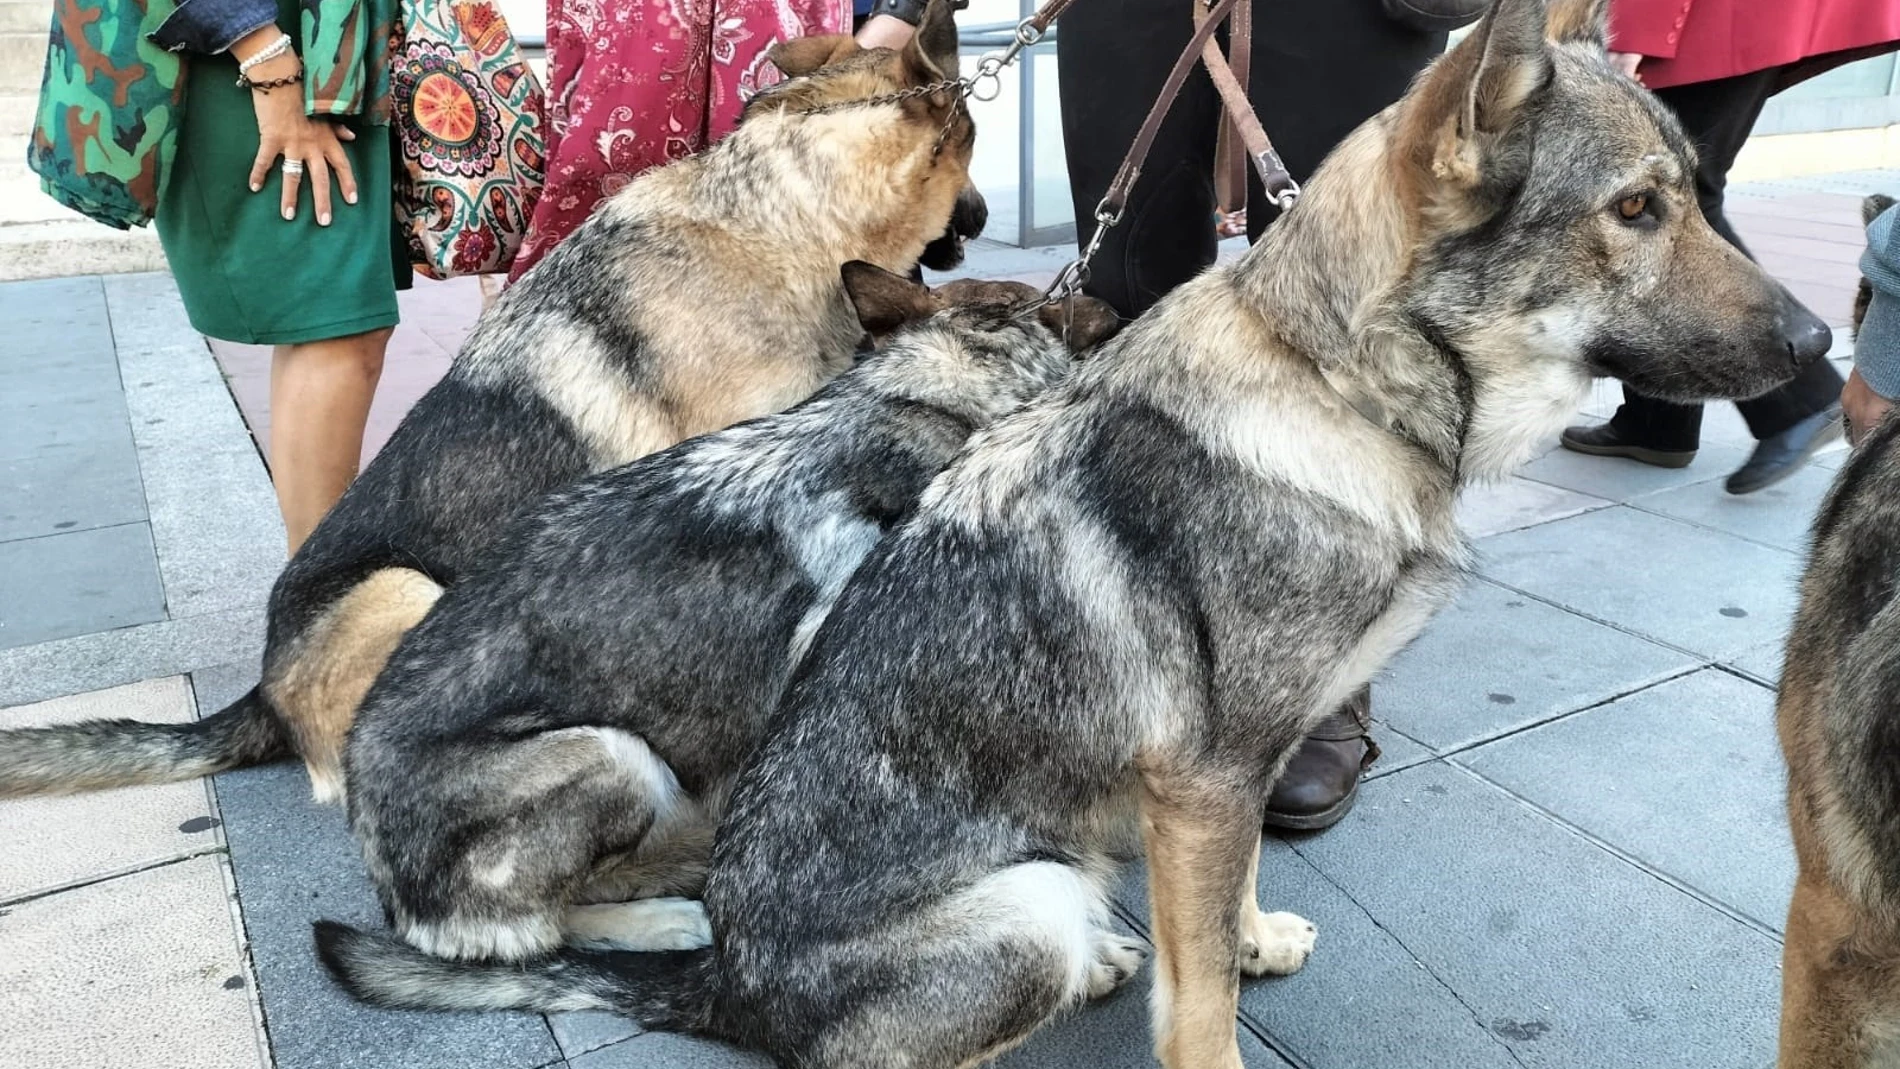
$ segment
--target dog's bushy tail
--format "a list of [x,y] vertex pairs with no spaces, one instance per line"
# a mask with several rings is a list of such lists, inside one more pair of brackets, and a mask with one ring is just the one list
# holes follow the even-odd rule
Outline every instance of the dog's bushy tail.
[[123,719],[86,721],[74,724],[0,731],[0,798],[66,793],[185,780],[264,762],[291,754],[289,737],[257,687],[214,715],[188,723],[152,723]]
[[547,957],[521,963],[452,960],[429,955],[389,936],[365,932],[337,922],[317,921],[313,927],[318,956],[332,977],[357,1000],[385,1008],[471,1011],[526,1010],[544,1013],[604,1009],[632,1019],[646,1029],[704,1032],[712,998],[712,961],[710,949],[660,952],[611,952],[565,949]]

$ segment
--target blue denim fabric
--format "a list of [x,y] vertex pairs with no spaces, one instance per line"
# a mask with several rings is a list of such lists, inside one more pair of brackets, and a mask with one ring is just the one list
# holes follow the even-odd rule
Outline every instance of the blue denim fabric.
[[184,0],[148,38],[169,51],[188,51],[209,55],[224,53],[234,43],[253,31],[277,23],[278,7],[276,0]]

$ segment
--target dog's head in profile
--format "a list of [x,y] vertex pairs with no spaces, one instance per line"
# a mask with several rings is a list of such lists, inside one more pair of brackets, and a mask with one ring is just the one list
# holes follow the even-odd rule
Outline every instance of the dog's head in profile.
[[901,377],[903,392],[916,397],[921,391],[978,403],[970,415],[987,419],[1014,408],[1064,376],[1075,359],[1115,334],[1122,323],[1107,303],[1082,296],[1023,312],[1042,292],[1019,281],[956,280],[934,289],[866,262],[854,261],[841,267],[842,281],[862,324],[881,350],[865,359],[884,361],[884,352],[900,350],[908,354],[900,364],[892,362],[889,374]]
[[1385,153],[1400,218],[1387,220],[1407,236],[1394,251],[1400,274],[1384,291],[1386,306],[1429,338],[1465,356],[1477,378],[1488,372],[1527,377],[1614,376],[1648,395],[1679,401],[1751,397],[1778,386],[1828,349],[1831,339],[1825,324],[1712,229],[1697,205],[1695,147],[1666,106],[1607,62],[1605,0],[1499,0],[1470,35],[1423,74],[1409,95],[1360,133]]
[[773,46],[768,55],[788,79],[760,93],[748,104],[745,123],[824,118],[813,127],[812,150],[825,152],[832,165],[823,170],[842,196],[888,199],[895,195],[907,198],[923,239],[900,262],[874,256],[889,267],[916,263],[930,245],[925,265],[944,270],[961,262],[963,242],[981,232],[988,209],[968,178],[976,127],[957,89],[950,87],[894,100],[887,99],[958,78],[957,31],[949,2],[932,0],[917,32],[903,49],[863,49],[850,35],[824,35],[788,40]]

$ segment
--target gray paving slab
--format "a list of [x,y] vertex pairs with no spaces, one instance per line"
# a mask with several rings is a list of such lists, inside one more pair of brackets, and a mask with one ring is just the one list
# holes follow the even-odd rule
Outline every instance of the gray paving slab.
[[1800,555],[1635,509],[1620,506],[1482,540],[1480,571],[1484,576],[1618,626],[1711,658],[1725,657],[1782,637],[1792,619]]
[[[301,765],[285,763],[217,776],[215,787],[278,1069],[529,1069],[558,1061],[562,1054],[543,1018],[524,1014],[465,1015],[392,1012],[368,1008],[351,1000],[331,983],[313,956],[309,925],[323,917],[378,928],[384,924],[341,809],[313,805]],[[204,670],[192,676],[201,711],[216,710],[256,681],[254,666]]]
[[110,359],[112,341],[101,281],[97,276],[0,283],[0,322],[7,324],[8,367],[39,366],[45,363],[96,359],[101,352]]
[[165,605],[149,528],[143,522],[0,543],[0,649],[19,647],[165,619]]
[[[1240,1011],[1250,1026],[1310,1069],[1354,1069],[1371,1066],[1402,1066],[1408,1069],[1509,1069],[1516,1065],[1506,1044],[1458,1000],[1459,996],[1358,903],[1298,852],[1317,838],[1352,837],[1356,817],[1350,814],[1342,823],[1317,836],[1301,836],[1292,844],[1270,836],[1263,841],[1258,882],[1261,909],[1296,913],[1315,923],[1319,933],[1314,952],[1300,972],[1288,977],[1243,980]],[[1145,873],[1136,865],[1116,898],[1124,911],[1139,919],[1146,935],[1148,910]]]
[[[1371,732],[1371,736],[1380,748],[1381,752],[1378,759],[1366,773],[1370,777],[1385,775],[1434,758],[1434,753],[1418,741],[1403,734],[1386,721],[1375,718]],[[1375,696],[1375,704],[1381,697]]]
[[1810,464],[1786,480],[1751,494],[1738,496],[1726,493],[1719,483],[1705,483],[1646,496],[1637,504],[1638,508],[1796,552],[1805,552],[1813,517],[1831,485],[1835,472]]
[[1654,868],[1770,928],[1781,929],[1796,872],[1784,808],[1784,775],[1773,724],[1774,694],[1767,688],[1719,670],[1709,669],[1483,747],[1454,760]]
[[127,1066],[151,1069],[246,1069],[263,1065],[246,986],[248,973],[233,924],[221,858],[208,855],[9,906],[0,916],[0,989],[6,992],[7,1012],[0,1015],[0,1065],[93,1069]]
[[204,339],[191,328],[169,275],[132,275],[106,279],[105,292],[125,379],[125,394],[170,613],[178,617],[229,608],[261,605],[284,561],[283,530],[268,473]]
[[1584,707],[1693,669],[1701,659],[1610,627],[1480,579],[1428,625],[1424,634],[1388,666],[1375,693],[1377,714],[1400,731],[1442,753]]
[[[216,818],[203,784],[196,780],[64,796],[15,798],[0,803],[0,893],[0,903],[34,897],[219,849]],[[0,728],[42,726],[116,717],[174,723],[192,720],[195,711],[186,679],[174,676],[29,705],[0,709]]]
[[245,609],[159,622],[8,649],[0,647],[0,704],[22,704],[156,677],[183,673],[235,661],[257,662],[262,650],[264,623],[262,610]]
[[571,1069],[707,1069],[771,1069],[772,1063],[762,1056],[699,1038],[661,1033],[650,1033],[568,1060]]
[[[1154,1064],[1148,1011],[1149,969],[1111,996],[1066,1015],[1037,1032],[1023,1046],[992,1063],[996,1069],[1150,1069]],[[699,1039],[653,1032],[568,1060],[573,1069],[766,1069],[772,1064],[758,1054]],[[1287,1062],[1248,1030],[1237,1030],[1244,1064],[1251,1069],[1288,1069]]]
[[569,1059],[618,1043],[642,1034],[642,1029],[630,1019],[603,1011],[582,1011],[547,1015],[547,1020],[562,1054]]
[[1478,538],[1528,527],[1612,504],[1604,499],[1527,479],[1514,477],[1492,485],[1478,487],[1465,491],[1457,503],[1458,524],[1470,537]]
[[29,457],[0,460],[0,543],[143,522],[148,515],[137,455],[129,428],[122,423],[116,432],[101,432],[88,441],[44,449]]
[[[1624,1067],[1704,1069],[1711,1065],[1765,1067],[1773,1063],[1779,989],[1777,940],[1644,872],[1470,774],[1437,761],[1372,783],[1348,822],[1297,847],[1321,874],[1366,910],[1369,918],[1454,992],[1464,1010],[1502,1040],[1522,1066],[1573,1069]],[[1355,988],[1350,972],[1332,988],[1341,996]],[[1319,954],[1329,949],[1322,929]]]
[[1739,447],[1711,443],[1703,445],[1692,465],[1679,469],[1663,469],[1626,459],[1588,456],[1555,447],[1519,471],[1520,477],[1623,503],[1659,491],[1724,477],[1745,461],[1749,451]]
[[1746,652],[1725,663],[1738,670],[1744,672],[1770,686],[1778,686],[1781,674],[1785,650],[1784,643],[1777,641],[1760,646]]

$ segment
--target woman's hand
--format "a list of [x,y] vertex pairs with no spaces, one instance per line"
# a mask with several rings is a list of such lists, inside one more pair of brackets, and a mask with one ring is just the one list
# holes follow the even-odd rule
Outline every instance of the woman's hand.
[[867,49],[883,47],[898,50],[904,49],[915,33],[915,28],[903,20],[887,15],[875,15],[866,20],[855,36],[861,47]]
[[1841,397],[1841,402],[1846,421],[1846,429],[1851,445],[1858,445],[1863,438],[1882,421],[1891,405],[1889,401],[1869,387],[1856,370],[1851,373],[1844,386]]
[[[327,227],[331,221],[331,176],[333,171],[344,200],[353,205],[357,200],[357,188],[351,165],[341,142],[354,139],[354,132],[344,126],[307,117],[304,110],[304,95],[298,83],[267,90],[251,89],[259,130],[260,146],[248,179],[251,191],[261,191],[271,169],[281,156],[287,167],[283,172],[281,208],[285,220],[295,219],[303,178],[308,177],[318,223]],[[265,83],[298,75],[302,65],[295,54],[288,52],[254,65],[245,76],[254,83]],[[280,34],[273,25],[249,35],[232,46],[231,53],[240,60],[266,49]]]

